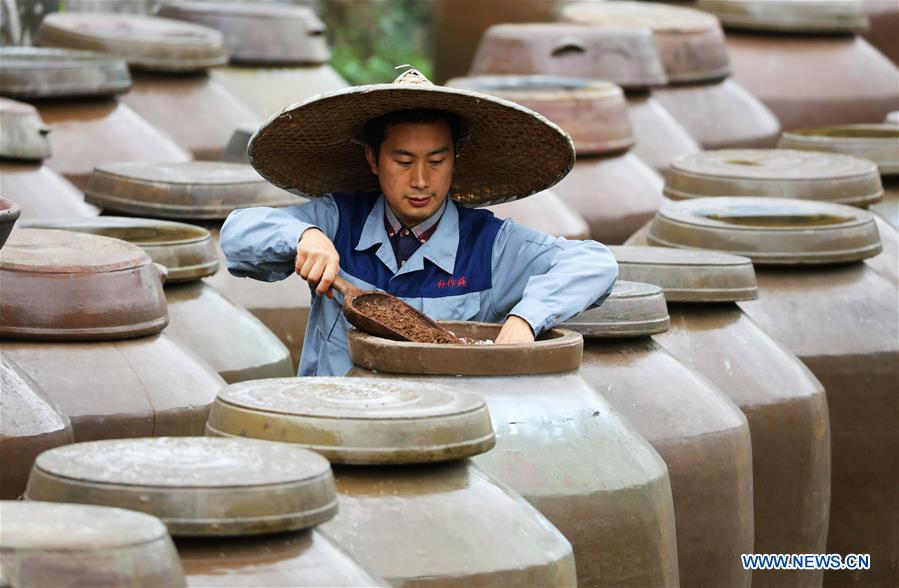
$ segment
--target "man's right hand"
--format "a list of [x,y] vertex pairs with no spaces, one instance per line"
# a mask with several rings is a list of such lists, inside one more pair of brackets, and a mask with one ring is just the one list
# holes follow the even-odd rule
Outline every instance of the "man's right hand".
[[315,289],[316,294],[333,297],[331,286],[339,271],[339,256],[331,240],[317,228],[309,228],[303,232],[298,243],[295,264],[295,270],[297,274],[309,283],[310,287]]

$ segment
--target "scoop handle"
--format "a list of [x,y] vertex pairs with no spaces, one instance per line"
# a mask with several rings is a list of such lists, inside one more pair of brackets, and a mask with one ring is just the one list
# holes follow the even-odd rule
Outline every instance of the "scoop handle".
[[354,297],[362,291],[354,286],[338,275],[335,278],[331,285],[331,287],[341,294],[344,298]]

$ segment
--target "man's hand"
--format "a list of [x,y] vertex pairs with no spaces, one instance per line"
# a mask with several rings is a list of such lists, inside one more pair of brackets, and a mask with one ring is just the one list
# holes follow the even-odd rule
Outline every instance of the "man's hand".
[[303,232],[298,243],[295,264],[295,272],[308,282],[318,295],[326,295],[332,299],[333,294],[330,288],[339,270],[339,255],[330,239],[318,229],[310,228]]
[[518,316],[510,315],[505,322],[500,332],[494,341],[497,344],[533,343],[535,339],[534,334],[528,322]]

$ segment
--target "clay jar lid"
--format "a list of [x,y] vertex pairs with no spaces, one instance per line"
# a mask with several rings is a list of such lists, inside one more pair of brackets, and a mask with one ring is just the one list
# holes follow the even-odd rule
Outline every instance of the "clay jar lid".
[[14,202],[0,197],[0,248],[2,248],[10,234],[14,225],[18,219],[21,213],[21,208]]
[[215,29],[222,33],[231,61],[237,63],[260,64],[318,64],[327,62],[330,57],[330,53],[325,36],[326,26],[310,8],[299,6],[204,1],[168,3],[161,5],[157,14],[162,17],[188,21]]
[[899,175],[899,126],[886,123],[880,124],[863,124],[817,127],[784,132],[778,144],[779,148],[832,152],[848,155],[870,160],[876,163],[882,175]]
[[444,385],[377,378],[307,378],[260,379],[232,385],[220,392],[210,414],[207,431],[213,435],[242,436],[297,444],[321,454],[335,463],[368,465],[381,464],[406,464],[450,461],[483,453],[495,446],[494,434],[486,404],[480,396]]
[[38,45],[91,50],[114,55],[126,59],[130,66],[155,71],[196,71],[227,63],[228,59],[221,34],[213,29],[189,23],[149,16],[106,13],[86,13],[59,12],[48,14],[42,22],[37,35]]
[[167,271],[165,284],[192,281],[215,274],[219,267],[215,243],[210,232],[204,228],[189,224],[152,219],[106,216],[92,218],[29,222],[27,226],[34,228],[59,229],[114,238],[129,242],[143,249],[154,262],[165,267]]
[[670,325],[665,296],[659,287],[651,284],[618,280],[614,286],[612,292],[600,307],[589,309],[563,323],[564,327],[580,333],[585,337],[608,338],[626,338],[648,336],[667,331]]
[[564,20],[609,29],[651,29],[654,39],[669,82],[676,83],[704,82],[722,79],[729,74],[729,64],[724,34],[718,19],[708,13],[685,7],[645,2],[618,1],[614,2],[580,2],[567,6],[562,12]]
[[260,206],[280,207],[303,203],[304,200],[265,181],[250,165],[221,162],[193,161],[180,163],[123,163],[98,166],[90,176],[85,193],[85,200],[104,209],[160,218],[224,220],[233,209]]
[[674,159],[667,176],[664,191],[665,196],[677,200],[710,196],[755,196],[810,199],[864,206],[877,202],[884,194],[877,167],[873,162],[841,154],[781,149],[734,149],[697,152]]
[[1,47],[0,52],[0,87],[4,96],[26,99],[36,99],[66,97],[105,96],[120,94],[128,91],[133,83],[126,63],[123,59],[91,52],[60,49],[13,47]]
[[721,197],[668,203],[658,211],[647,236],[648,244],[669,247],[717,250],[748,257],[756,264],[795,265],[855,262],[878,254],[882,249],[879,235],[872,213],[853,207],[823,202],[775,198]]
[[498,25],[490,27],[482,38],[470,70],[470,75],[496,74],[547,75],[604,80],[615,83],[625,89],[643,89],[667,84],[667,79],[651,31],[643,29],[625,29],[611,30],[577,24],[553,23],[531,23]]
[[613,246],[609,247],[618,262],[619,279],[636,282],[650,283],[661,287],[667,302],[694,302],[698,303],[721,302],[732,302],[757,299],[758,293],[756,278],[751,260],[745,257],[709,251],[682,250],[661,247]]
[[448,86],[494,95],[520,104],[543,115],[558,125],[572,137],[578,155],[605,154],[626,151],[634,144],[626,100],[620,86],[607,82],[547,76],[525,76],[503,75],[499,76],[478,76],[453,79],[447,82]]
[[3,531],[0,535],[0,562],[3,566],[4,585],[17,586],[69,586],[76,578],[78,584],[88,586],[152,586],[163,582],[173,586],[185,586],[184,572],[165,526],[157,517],[122,509],[76,504],[58,504],[42,502],[1,501],[0,509]]
[[563,329],[551,329],[542,334],[533,344],[492,344],[501,329],[499,324],[440,320],[441,324],[458,336],[472,339],[482,344],[430,344],[387,340],[353,330],[348,333],[349,354],[354,364],[363,368],[382,372],[412,374],[474,376],[531,375],[570,372],[578,369],[582,357],[583,341],[579,334]]
[[22,228],[14,232],[0,253],[0,274],[4,293],[0,300],[0,337],[48,340],[110,340],[156,334],[168,324],[167,306],[158,271],[147,254],[137,246],[115,239],[66,231]]
[[224,536],[272,533],[307,528],[328,520],[336,513],[337,506],[334,482],[329,462],[319,455],[289,444],[253,440],[193,437],[162,437],[156,438],[108,440],[73,444],[48,450],[37,457],[25,494],[26,499],[116,506],[159,516],[174,536]]
[[0,97],[0,158],[6,159],[39,161],[49,157],[51,152],[50,144],[47,135],[50,129],[43,121],[35,108],[31,105]]
[[768,31],[801,32],[847,32],[863,30],[869,25],[862,1],[858,0],[698,0],[695,7],[715,15],[726,28]]

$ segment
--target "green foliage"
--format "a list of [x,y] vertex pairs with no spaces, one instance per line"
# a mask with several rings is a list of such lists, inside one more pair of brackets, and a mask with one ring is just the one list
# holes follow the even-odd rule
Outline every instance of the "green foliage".
[[384,83],[392,81],[400,72],[394,68],[405,63],[418,69],[428,77],[432,75],[432,61],[429,53],[430,3],[426,0],[320,0],[318,12],[329,28],[329,37],[332,48],[331,65],[352,84]]

